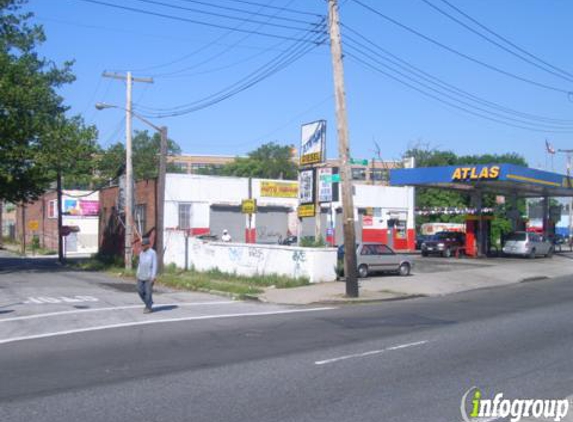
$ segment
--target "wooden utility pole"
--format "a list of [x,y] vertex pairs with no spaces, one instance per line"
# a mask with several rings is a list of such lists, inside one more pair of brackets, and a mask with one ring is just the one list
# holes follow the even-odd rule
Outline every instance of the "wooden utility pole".
[[132,189],[133,185],[132,145],[132,82],[140,82],[153,83],[153,79],[149,78],[136,78],[132,76],[131,72],[127,72],[125,76],[120,74],[104,72],[102,76],[126,81],[126,105],[125,109],[126,113],[126,159],[125,182],[125,249],[124,253],[125,267],[128,270],[132,268],[132,240],[133,218],[132,201],[133,203],[133,193]]
[[328,0],[329,26],[336,106],[337,126],[342,194],[344,241],[344,269],[346,277],[346,296],[351,297],[358,297],[359,293],[357,275],[356,242],[355,237],[354,214],[351,173],[349,163],[350,156],[349,149],[348,130],[345,97],[341,41],[337,0]]
[[62,176],[61,171],[62,170],[58,169],[56,177],[57,177],[56,183],[57,203],[57,225],[58,247],[58,259],[61,264],[64,264],[65,259],[63,245],[63,240],[62,227],[63,223],[62,214]]
[[167,127],[162,126],[160,132],[161,139],[160,146],[159,168],[158,175],[158,183],[156,193],[157,202],[156,205],[156,241],[155,243],[158,260],[158,271],[162,272],[164,263],[163,261],[165,245],[164,244],[164,209],[165,197],[166,175],[166,159],[168,144]]

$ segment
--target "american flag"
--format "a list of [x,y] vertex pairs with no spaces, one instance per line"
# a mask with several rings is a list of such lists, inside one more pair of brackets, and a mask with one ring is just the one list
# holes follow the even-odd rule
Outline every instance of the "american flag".
[[556,152],[555,148],[546,140],[545,139],[546,148],[548,153],[551,154],[555,154]]

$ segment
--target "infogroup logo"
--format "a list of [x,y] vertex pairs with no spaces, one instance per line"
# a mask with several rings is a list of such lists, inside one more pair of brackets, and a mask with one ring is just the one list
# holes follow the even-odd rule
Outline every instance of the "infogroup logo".
[[482,391],[478,388],[474,386],[466,391],[462,397],[460,410],[464,421],[469,422],[485,419],[506,418],[510,417],[510,422],[518,422],[523,418],[546,420],[552,420],[556,422],[562,421],[568,414],[570,407],[569,399],[505,399],[503,393],[497,393],[493,395],[493,399],[487,399],[482,396]]

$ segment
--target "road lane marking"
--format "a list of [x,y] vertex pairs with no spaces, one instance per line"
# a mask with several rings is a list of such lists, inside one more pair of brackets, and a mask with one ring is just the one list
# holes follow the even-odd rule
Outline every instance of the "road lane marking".
[[26,301],[23,302],[23,304],[50,304],[69,303],[92,302],[97,302],[100,300],[92,296],[77,296],[69,297],[63,296],[53,297],[41,296],[39,297],[28,297]]
[[322,307],[320,308],[296,309],[262,312],[244,313],[228,314],[210,315],[187,317],[159,319],[155,320],[146,320],[134,322],[114,324],[92,327],[47,333],[35,335],[16,337],[5,339],[0,339],[0,344],[4,344],[21,341],[45,338],[59,336],[109,329],[130,327],[135,326],[157,324],[162,323],[191,321],[198,320],[217,319],[243,317],[279,315],[298,313],[323,311],[337,309],[334,307]]
[[[36,314],[24,316],[0,319],[0,323],[7,322],[32,319],[55,316],[71,314],[107,311],[131,309],[138,309],[144,307],[143,303],[140,305],[131,305],[112,307],[107,307],[88,309],[73,310],[53,312],[40,314]],[[157,307],[172,306],[192,306],[215,305],[228,304],[243,303],[239,301],[214,301],[210,302],[201,302],[179,303],[158,304],[154,305]]]
[[390,351],[398,350],[421,345],[428,343],[429,341],[426,340],[394,346],[382,349],[376,350],[355,354],[347,355],[329,359],[317,361],[313,362],[317,365],[322,365],[332,363],[349,359],[365,357],[380,354],[385,352]]

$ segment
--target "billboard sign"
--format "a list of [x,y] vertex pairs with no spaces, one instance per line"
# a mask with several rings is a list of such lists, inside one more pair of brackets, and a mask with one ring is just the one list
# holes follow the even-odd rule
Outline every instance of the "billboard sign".
[[305,204],[314,203],[314,169],[308,169],[306,170],[301,170],[299,173],[299,204]]
[[326,154],[326,120],[320,120],[315,122],[309,123],[302,126],[301,141],[301,154],[300,163],[304,166],[324,162]]

